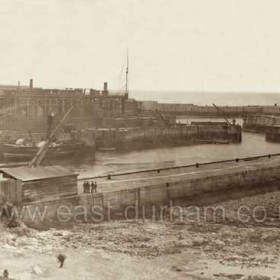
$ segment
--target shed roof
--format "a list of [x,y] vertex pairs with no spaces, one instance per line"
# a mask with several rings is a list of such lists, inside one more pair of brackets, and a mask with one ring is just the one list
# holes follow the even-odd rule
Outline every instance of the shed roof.
[[60,166],[42,166],[33,168],[29,168],[25,166],[22,167],[8,168],[3,168],[2,167],[1,172],[10,176],[16,179],[20,180],[24,182],[29,181],[38,180],[50,178],[55,178],[69,176],[74,175],[76,174]]

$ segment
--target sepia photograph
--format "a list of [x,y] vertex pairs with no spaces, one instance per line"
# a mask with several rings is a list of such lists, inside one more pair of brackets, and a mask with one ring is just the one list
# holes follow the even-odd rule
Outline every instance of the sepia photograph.
[[280,280],[280,57],[279,18],[280,0],[8,0],[0,0],[0,279],[29,280],[145,280]]

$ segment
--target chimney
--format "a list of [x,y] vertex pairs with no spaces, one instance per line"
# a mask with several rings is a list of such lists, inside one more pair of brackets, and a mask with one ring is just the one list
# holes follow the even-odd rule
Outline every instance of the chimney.
[[33,79],[30,79],[30,81],[29,88],[32,89],[33,89]]
[[102,96],[104,97],[108,96],[108,86],[107,82],[104,82],[104,87],[102,92]]
[[107,82],[104,82],[104,87],[103,91],[106,92],[108,91],[108,86]]

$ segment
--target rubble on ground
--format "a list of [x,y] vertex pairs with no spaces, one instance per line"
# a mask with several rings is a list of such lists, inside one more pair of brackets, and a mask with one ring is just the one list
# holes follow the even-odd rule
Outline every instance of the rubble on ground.
[[[212,260],[216,260],[222,267],[234,267],[242,269],[266,268],[267,269],[275,267],[278,263],[280,250],[280,228],[263,223],[239,222],[232,214],[237,207],[246,201],[247,205],[269,205],[270,209],[276,205],[272,205],[270,201],[278,202],[272,193],[218,204],[230,210],[223,221],[194,221],[184,220],[184,215],[188,215],[189,208],[183,208],[183,218],[175,215],[170,220],[170,214],[166,213],[162,221],[142,220],[113,221],[96,224],[79,224],[68,230],[51,229],[46,231],[40,231],[29,228],[22,224],[18,227],[10,228],[0,225],[0,231],[5,234],[0,234],[0,249],[3,253],[8,252],[16,256],[23,256],[33,252],[52,255],[57,251],[61,251],[65,248],[71,248],[88,251],[90,255],[98,251],[116,252],[148,258],[152,258],[164,255],[175,254],[186,251],[192,252]],[[265,279],[254,275],[247,278],[233,273],[232,279],[242,279],[246,280]],[[31,271],[36,274],[41,274],[40,268],[35,268]],[[222,274],[218,277],[226,276]]]

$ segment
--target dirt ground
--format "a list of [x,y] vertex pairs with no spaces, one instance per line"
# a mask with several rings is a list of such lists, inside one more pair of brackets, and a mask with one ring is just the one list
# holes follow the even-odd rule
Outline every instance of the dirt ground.
[[[165,258],[157,259],[151,261],[136,257],[131,257],[124,254],[93,251],[67,249],[63,251],[67,257],[65,265],[62,269],[59,269],[53,254],[44,254],[36,253],[31,255],[15,256],[7,254],[1,256],[0,261],[2,267],[9,267],[10,276],[16,279],[91,279],[186,279],[186,274],[180,274],[169,267],[164,265],[165,261]],[[188,279],[196,279],[191,277]],[[174,263],[174,260],[170,260]]]
[[[22,226],[17,228],[7,229],[3,223],[0,228],[0,273],[7,268],[12,279],[216,279],[257,280],[280,279],[280,225],[276,211],[280,200],[280,192],[274,192],[221,203],[213,206],[222,206],[227,210],[224,219],[218,216],[216,221],[198,219],[194,220],[190,219],[191,208],[185,207],[179,212],[174,208],[172,212],[167,210],[162,221],[150,220],[111,221],[98,224],[80,224],[68,229],[51,229],[47,231],[39,231]],[[257,221],[250,219],[240,222],[234,214],[238,206],[246,204],[249,208],[261,204],[269,213],[264,222],[259,222],[261,217],[257,211]],[[67,256],[64,268],[59,268],[55,257],[60,253]]]

